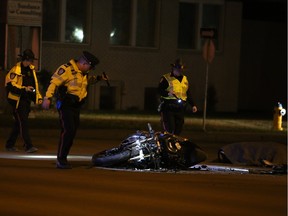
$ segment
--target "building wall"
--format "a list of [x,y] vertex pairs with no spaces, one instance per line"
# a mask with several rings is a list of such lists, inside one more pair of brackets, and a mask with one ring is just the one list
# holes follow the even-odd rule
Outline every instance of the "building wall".
[[[208,99],[208,109],[220,112],[253,111],[270,111],[275,103],[279,101],[286,107],[287,101],[287,20],[280,22],[266,21],[267,12],[259,5],[249,6],[247,1],[243,1],[247,6],[245,11],[245,4],[243,10],[241,1],[226,0],[225,5],[225,14],[223,48],[220,52],[216,52],[215,58],[209,68],[209,92],[213,97]],[[91,10],[93,15],[91,19],[91,44],[68,44],[41,42],[41,69],[54,72],[58,66],[80,55],[83,50],[88,50],[96,54],[100,60],[100,64],[92,74],[99,74],[105,71],[109,76],[111,85],[116,92],[115,97],[115,109],[123,110],[132,109],[147,109],[147,104],[156,110],[157,102],[157,95],[152,93],[157,87],[161,75],[170,71],[170,65],[176,57],[181,57],[186,65],[186,73],[190,80],[194,98],[200,110],[203,110],[206,64],[200,51],[185,51],[177,50],[178,0],[161,0],[161,21],[159,39],[159,47],[154,49],[141,49],[109,47],[109,39],[111,19],[112,0],[93,0]],[[106,82],[90,87],[88,101],[86,108],[92,110],[101,109],[100,96],[106,86]],[[6,104],[4,82],[6,72],[11,68],[5,68],[1,61],[0,82],[4,85],[0,85],[0,109],[5,109]],[[4,58],[16,62],[15,55],[10,56],[5,54],[5,48],[0,53],[3,62]],[[6,24],[5,16],[1,16],[1,28],[5,30]],[[0,36],[2,47],[5,47],[5,31]],[[255,6],[262,15],[262,20],[256,20],[257,16]],[[247,13],[248,8],[251,14],[243,18],[242,10]],[[287,10],[281,8],[280,15],[287,14]],[[6,7],[2,6],[2,14],[6,14]],[[256,0],[253,4],[260,4]]]
[[270,110],[271,114],[273,109],[280,101],[285,108],[287,105],[287,23],[277,22],[268,22],[260,20],[243,20],[243,32],[242,45],[240,74],[239,85],[239,110],[244,111],[259,111],[264,112]]
[[[145,88],[157,88],[158,83],[162,74],[170,72],[170,64],[174,62],[175,58],[181,57],[186,65],[187,69],[185,73],[189,77],[192,88],[194,99],[200,110],[203,109],[206,65],[201,52],[185,51],[187,52],[177,50],[178,8],[178,0],[162,1],[161,6],[161,20],[159,40],[159,48],[151,49],[122,48],[118,47],[109,47],[109,40],[111,17],[111,0],[98,0],[97,3],[93,1],[92,33],[91,44],[85,45],[75,45],[43,42],[42,51],[42,68],[51,71],[55,71],[58,66],[81,54],[81,50],[89,50],[99,57],[101,63],[92,74],[101,74],[104,70],[111,80],[111,84],[117,88],[117,101],[116,109],[120,109],[124,110],[132,108],[144,110],[144,102]],[[225,7],[224,40],[223,49],[220,53],[216,53],[215,59],[209,67],[209,86],[212,85],[215,91],[215,97],[218,101],[215,107],[216,111],[226,111],[233,112],[237,111],[238,102],[237,98],[238,94],[238,81],[240,54],[241,28],[241,3],[237,1],[227,1]],[[90,88],[89,100],[87,109],[99,109],[99,96],[100,86],[106,85],[103,83]]]

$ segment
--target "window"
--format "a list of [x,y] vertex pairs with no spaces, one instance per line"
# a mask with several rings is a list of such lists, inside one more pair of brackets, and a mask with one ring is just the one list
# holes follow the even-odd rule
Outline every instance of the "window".
[[220,0],[207,1],[203,2],[204,1],[190,0],[183,0],[179,2],[179,8],[178,31],[178,49],[195,50],[200,50],[202,46],[205,41],[201,40],[200,33],[200,28],[215,28],[217,31],[216,37],[214,41],[215,43],[216,50],[220,50],[221,38],[222,33],[223,29],[224,5],[224,1]]
[[113,0],[112,11],[112,27],[110,35],[110,43],[113,45],[127,45],[128,47],[130,40],[131,18],[131,12],[130,14],[131,8],[131,0]]
[[157,40],[159,20],[159,16],[160,0],[112,0],[112,22],[110,36],[110,44],[117,46],[146,47],[157,47]]
[[60,13],[60,5],[58,2],[58,0],[44,0],[43,3],[43,26],[42,28],[43,40],[48,41],[58,41],[59,37],[59,33],[60,25],[59,27]]
[[88,43],[88,23],[87,23],[89,15],[89,0],[43,0],[43,40],[46,41],[62,42],[73,43]]

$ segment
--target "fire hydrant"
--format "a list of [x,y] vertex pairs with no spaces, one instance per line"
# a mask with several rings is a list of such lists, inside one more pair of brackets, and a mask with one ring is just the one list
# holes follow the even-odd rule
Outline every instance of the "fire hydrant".
[[282,131],[283,130],[282,125],[282,117],[286,114],[286,110],[283,108],[281,103],[279,101],[277,105],[277,106],[274,107],[273,124],[273,128],[274,130],[278,130]]

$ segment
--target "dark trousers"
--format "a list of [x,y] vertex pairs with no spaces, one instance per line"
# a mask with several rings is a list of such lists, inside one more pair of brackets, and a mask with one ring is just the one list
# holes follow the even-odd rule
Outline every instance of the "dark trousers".
[[63,108],[58,109],[61,129],[61,131],[58,148],[57,159],[60,163],[66,163],[67,161],[67,157],[73,144],[74,139],[76,135],[77,129],[79,125],[80,112],[80,108],[61,107]]
[[161,121],[162,129],[167,132],[171,133],[175,135],[180,135],[181,131],[182,132],[184,121],[184,110],[174,111],[169,111],[163,110],[161,113]]
[[14,147],[16,142],[19,135],[23,139],[24,145],[24,147],[26,150],[32,147],[32,144],[29,132],[28,121],[29,114],[31,109],[31,101],[27,100],[20,100],[19,103],[17,110],[13,104],[13,110],[14,124],[10,133],[9,137],[6,142],[6,148],[9,148]]

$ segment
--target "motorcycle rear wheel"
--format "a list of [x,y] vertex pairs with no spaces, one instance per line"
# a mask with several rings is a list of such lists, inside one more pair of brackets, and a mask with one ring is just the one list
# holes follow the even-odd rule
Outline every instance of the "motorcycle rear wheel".
[[92,157],[92,163],[94,166],[105,167],[112,167],[123,164],[128,161],[128,160],[131,156],[131,151],[129,150],[121,150],[118,148],[114,148],[112,149],[106,150],[99,153],[94,154]]

